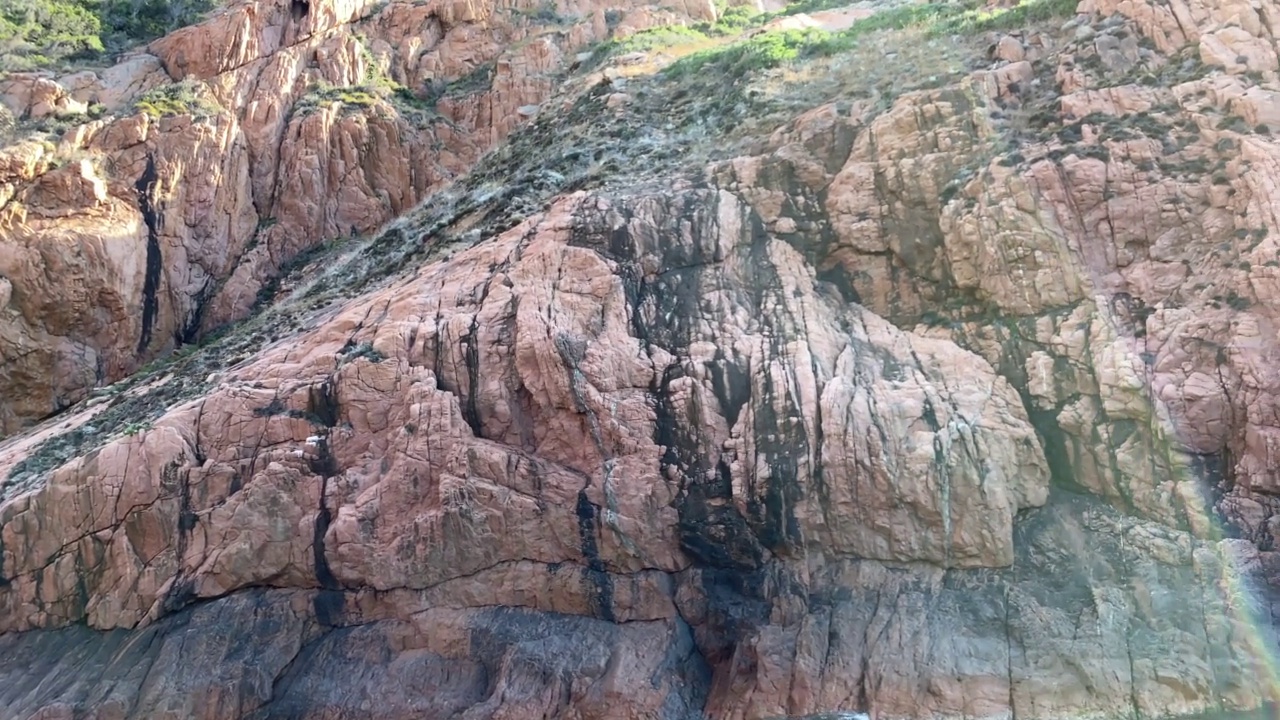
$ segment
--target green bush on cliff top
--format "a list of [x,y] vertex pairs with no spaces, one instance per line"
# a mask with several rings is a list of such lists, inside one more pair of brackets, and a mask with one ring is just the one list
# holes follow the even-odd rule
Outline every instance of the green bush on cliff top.
[[0,0],[0,69],[21,71],[65,67],[75,64],[103,61],[107,54],[140,44],[197,21],[216,5],[217,0]]
[[0,0],[0,66],[9,69],[29,69],[64,60],[95,56],[105,50],[100,36],[102,29],[99,17],[81,3],[63,2],[59,0]]

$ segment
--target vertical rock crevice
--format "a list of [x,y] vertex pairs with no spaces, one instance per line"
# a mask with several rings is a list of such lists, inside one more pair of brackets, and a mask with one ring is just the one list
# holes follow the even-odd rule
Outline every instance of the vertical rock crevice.
[[345,604],[345,597],[340,583],[333,572],[326,555],[325,537],[332,521],[332,514],[327,502],[330,479],[340,474],[341,470],[329,446],[329,431],[339,423],[341,408],[332,377],[319,386],[310,388],[308,394],[308,415],[325,428],[314,440],[314,453],[308,460],[310,470],[319,477],[321,484],[317,512],[314,522],[312,544],[314,573],[321,590],[313,598],[313,608],[318,622],[328,628],[338,624]]
[[136,352],[140,355],[145,353],[151,342],[155,323],[158,315],[159,303],[158,295],[163,271],[163,259],[159,242],[159,228],[160,220],[155,198],[158,182],[158,174],[154,156],[148,156],[144,171],[135,184],[139,208],[147,229],[147,240],[144,282],[141,311],[141,330]]

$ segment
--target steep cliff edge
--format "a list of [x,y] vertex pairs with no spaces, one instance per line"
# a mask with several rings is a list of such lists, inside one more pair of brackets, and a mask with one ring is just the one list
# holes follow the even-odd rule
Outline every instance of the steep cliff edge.
[[[413,191],[428,201],[370,239],[318,245],[344,229],[317,219],[361,203],[307,178],[283,153],[245,167],[240,198],[289,198],[298,213],[259,232],[275,263],[249,273],[260,284],[289,257],[316,246],[243,323],[1,443],[0,705],[17,717],[760,718],[844,711],[889,718],[1157,718],[1252,711],[1276,700],[1272,595],[1280,575],[1275,471],[1268,460],[1277,422],[1272,322],[1280,264],[1275,234],[1276,12],[1269,5],[1085,1],[1013,6],[853,4],[778,16],[734,41],[680,35],[668,51],[652,35],[570,60],[525,121],[476,142],[458,182]],[[78,227],[53,200],[69,193],[137,214],[131,311],[159,337],[177,327],[145,302],[150,249],[168,235],[155,217],[165,163],[144,152],[121,200],[88,162],[37,171],[44,149],[23,146],[33,159],[8,227]],[[199,28],[151,46],[173,77],[225,77],[222,92],[243,92],[234,73],[293,53],[289,33],[241,21],[261,6],[247,3],[209,21],[240,33],[233,44],[203,44]],[[378,11],[332,7],[334,23],[379,23],[396,47],[415,46],[390,14],[445,6],[391,4]],[[65,315],[53,292],[33,311],[14,299],[5,318]],[[378,145],[359,144],[342,166],[384,167]],[[211,302],[211,317],[240,318],[251,308]],[[310,163],[342,159],[308,140]],[[389,204],[368,216],[370,228],[401,210]],[[50,235],[23,244],[49,258]],[[162,276],[178,272],[162,243]],[[10,410],[16,428],[40,413]],[[140,115],[106,127],[153,124]],[[76,325],[66,343],[95,337]],[[120,344],[137,362],[138,338]]]

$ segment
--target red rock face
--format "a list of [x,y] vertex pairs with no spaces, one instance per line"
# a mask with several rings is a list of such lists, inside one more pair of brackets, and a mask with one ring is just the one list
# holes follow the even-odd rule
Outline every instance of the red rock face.
[[[990,43],[993,67],[877,107],[874,102],[811,103],[741,157],[711,163],[694,175],[624,183],[641,171],[579,191],[556,179],[557,141],[589,155],[595,136],[579,131],[584,107],[593,123],[641,117],[644,85],[623,95],[616,67],[557,98],[559,114],[517,129],[510,112],[495,113],[498,77],[530,79],[511,98],[547,97],[551,83],[529,78],[558,66],[561,46],[522,45],[521,63],[497,66],[488,111],[471,105],[488,140],[511,142],[461,182],[367,243],[326,256],[326,267],[209,348],[0,445],[0,702],[14,717],[755,719],[863,711],[877,718],[1172,718],[1253,709],[1273,700],[1266,659],[1276,649],[1269,604],[1278,558],[1268,460],[1273,394],[1269,159],[1274,141],[1219,116],[1263,97],[1248,67],[1211,71],[1178,83],[1127,84],[1128,72],[1169,72],[1184,45],[1209,53],[1230,39],[1243,57],[1271,47],[1265,12],[1084,3],[1067,28],[998,36]],[[437,181],[415,186],[421,156],[403,119],[331,106],[284,118],[278,87],[296,87],[303,57],[349,70],[364,62],[342,22],[375,29],[396,74],[434,73],[497,40],[475,39],[497,11],[471,5],[392,4],[373,16],[362,7],[314,7],[301,22],[282,7],[241,6],[152,47],[170,74],[220,80],[224,96],[261,93],[238,118],[210,123],[141,116],[85,130],[132,158],[134,194],[124,196],[88,162],[53,168],[47,149],[33,144],[6,150],[22,253],[0,254],[0,299],[10,306],[0,332],[38,317],[50,340],[34,361],[59,371],[12,362],[6,382],[71,386],[77,364],[57,365],[65,337],[106,357],[145,326],[159,338],[177,327],[171,299],[124,330],[89,309],[135,308],[139,298],[174,295],[173,222],[164,207],[222,207],[218,198],[239,198],[248,225],[262,218],[255,199],[269,197],[278,224],[258,230],[258,246],[215,254],[225,282],[209,296],[210,317],[236,317],[250,307],[229,290],[354,223],[359,231],[415,204]],[[80,253],[46,251],[47,232],[69,227]],[[13,422],[38,415],[41,395],[5,402]],[[210,164],[241,163],[236,196]],[[641,140],[623,161],[657,163]],[[174,181],[175,157],[200,159]],[[286,78],[246,91],[243,77]],[[85,276],[74,296],[56,278]]]
[[[0,379],[0,436],[83,400],[94,387],[119,380],[154,358],[251,312],[268,280],[295,257],[329,240],[372,232],[463,172],[535,111],[554,89],[552,78],[609,33],[608,12],[619,32],[714,13],[710,6],[660,10],[581,2],[557,6],[552,18],[535,19],[539,4],[501,6],[451,2],[375,4],[351,0],[310,2],[305,16],[294,16],[291,0],[234,2],[207,21],[165,37],[111,69],[56,78],[20,74],[0,83],[0,101],[22,119],[82,112],[92,103],[114,114],[67,131],[57,146],[23,143],[0,150],[0,274],[10,285],[10,313],[0,319],[0,361],[9,370]],[[171,85],[172,80],[185,80],[202,102],[162,119],[136,112],[135,102]],[[456,84],[430,109],[374,99],[367,85],[381,76],[419,94]],[[324,86],[359,89],[324,93]]]

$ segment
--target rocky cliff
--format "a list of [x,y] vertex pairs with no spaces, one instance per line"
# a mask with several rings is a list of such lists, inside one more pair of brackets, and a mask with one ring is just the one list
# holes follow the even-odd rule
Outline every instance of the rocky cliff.
[[[0,101],[20,119],[67,127],[57,141],[34,139],[7,147],[0,156],[0,228],[0,271],[9,315],[1,328],[0,433],[8,433],[83,400],[93,388],[121,379],[148,361],[250,312],[267,282],[289,261],[329,240],[367,233],[407,210],[470,166],[538,107],[577,52],[614,33],[690,17],[690,13],[596,3],[551,5],[454,2],[379,4],[354,0],[299,2],[236,2],[207,21],[156,41],[110,69],[66,75],[14,74],[0,83]],[[692,17],[715,12],[693,5]],[[82,124],[90,110],[103,118]]]
[[[3,101],[28,120],[97,102],[104,118],[4,150],[0,420],[12,435],[0,445],[0,706],[16,718],[764,718],[861,711],[877,718],[1159,718],[1252,712],[1278,700],[1272,603],[1280,578],[1280,488],[1270,456],[1280,430],[1274,324],[1280,277],[1276,198],[1280,11],[1267,2],[1033,1],[1006,7],[869,3],[785,9],[729,31],[736,9],[397,3],[379,5],[239,3],[94,75],[9,78]],[[698,33],[638,29],[700,20]]]

